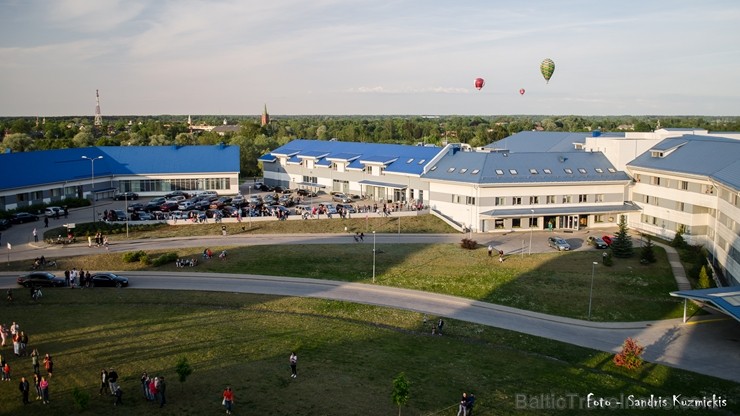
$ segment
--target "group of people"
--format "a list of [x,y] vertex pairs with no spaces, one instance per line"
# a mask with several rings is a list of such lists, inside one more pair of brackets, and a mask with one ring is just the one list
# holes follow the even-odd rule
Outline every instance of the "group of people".
[[68,269],[64,271],[65,281],[65,287],[75,288],[80,287],[80,288],[91,287],[92,283],[92,279],[90,271],[78,270],[74,267],[72,270],[68,270]]
[[463,392],[459,404],[457,416],[472,416],[473,412],[473,408],[475,403],[475,397],[473,393],[466,394],[468,393]]
[[[12,336],[14,353],[16,357],[30,355],[32,363],[33,373],[33,384],[36,394],[36,400],[41,400],[45,404],[49,404],[49,382],[53,373],[53,361],[51,355],[47,353],[41,360],[39,350],[35,348],[27,355],[28,337],[18,323],[14,322],[9,326],[0,323],[0,334],[2,338],[2,346],[6,346],[7,339]],[[4,353],[0,352],[0,372],[2,377],[2,381],[12,381],[11,364],[9,358]],[[31,384],[25,376],[21,376],[18,387],[24,404],[30,404],[29,396],[31,389]],[[47,375],[41,375],[40,369],[42,360]]]
[[197,266],[198,262],[199,261],[195,258],[186,259],[184,258],[178,258],[175,263],[177,268],[189,267],[193,267]]
[[166,403],[166,384],[164,376],[157,376],[151,377],[145,371],[141,378],[141,387],[145,398],[149,401],[160,404],[162,408]]
[[[499,258],[499,262],[502,263],[503,263],[504,259],[504,254],[503,250],[498,250],[497,253]],[[494,249],[493,245],[489,245],[488,248],[488,256],[491,257],[493,256]]]
[[[97,232],[94,237],[94,243],[96,247],[100,247],[102,246],[106,248],[106,250],[109,246],[108,237],[104,235],[100,232]],[[93,243],[93,239],[92,235],[87,237],[88,241],[88,247],[92,247]]]

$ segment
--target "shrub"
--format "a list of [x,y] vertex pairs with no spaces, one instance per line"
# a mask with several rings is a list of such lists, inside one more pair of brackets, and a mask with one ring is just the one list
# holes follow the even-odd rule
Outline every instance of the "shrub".
[[180,382],[183,383],[185,382],[188,376],[192,374],[193,370],[188,361],[186,357],[182,356],[178,361],[175,368],[177,374]]
[[675,235],[671,243],[671,246],[678,249],[686,248],[688,245],[682,235],[684,232],[684,227],[680,226]]
[[631,370],[639,368],[642,364],[643,361],[641,357],[644,351],[644,347],[640,346],[636,341],[628,337],[623,344],[621,352],[615,355],[613,360],[616,366],[623,367]]
[[613,257],[611,252],[607,251],[604,251],[602,255],[602,264],[605,266],[611,267],[613,264]]
[[476,249],[477,245],[477,241],[468,238],[464,238],[461,242],[461,247],[467,249],[471,250]]
[[176,261],[178,258],[178,254],[174,252],[170,252],[168,253],[162,254],[162,255],[152,260],[151,263],[154,266],[160,266],[168,263],[172,263]]
[[73,399],[75,406],[78,410],[83,411],[87,409],[89,404],[90,399],[90,395],[88,391],[83,390],[78,387],[74,387],[72,393]]
[[709,268],[705,265],[701,267],[698,279],[698,287],[701,289],[709,288],[712,287],[711,272]]
[[123,254],[122,258],[124,262],[129,263],[133,263],[139,261],[142,257],[146,257],[147,255],[144,251],[138,250],[140,251],[127,252]]

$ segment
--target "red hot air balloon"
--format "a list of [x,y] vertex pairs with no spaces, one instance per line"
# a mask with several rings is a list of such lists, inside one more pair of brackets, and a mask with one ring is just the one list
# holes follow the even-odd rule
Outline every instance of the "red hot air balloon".
[[524,95],[525,93],[525,88],[524,90],[523,88],[519,90],[520,95]]
[[481,90],[484,87],[485,83],[484,79],[482,78],[476,78],[474,84],[474,85],[477,90]]

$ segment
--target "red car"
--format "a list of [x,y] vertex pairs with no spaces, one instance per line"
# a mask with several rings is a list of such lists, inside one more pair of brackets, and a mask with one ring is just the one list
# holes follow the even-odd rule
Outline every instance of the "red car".
[[608,246],[612,246],[611,245],[614,239],[614,237],[606,235],[604,235],[603,237],[602,235],[602,239]]

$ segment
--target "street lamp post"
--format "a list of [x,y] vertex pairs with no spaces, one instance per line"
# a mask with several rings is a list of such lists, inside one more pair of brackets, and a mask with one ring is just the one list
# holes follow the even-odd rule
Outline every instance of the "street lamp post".
[[248,187],[249,195],[248,206],[249,208],[247,212],[249,219],[249,227],[251,231],[252,217],[251,197],[251,190],[252,186],[250,184]]
[[588,320],[591,320],[592,300],[593,292],[594,280],[595,270],[595,266],[599,263],[597,262],[593,262],[592,265],[592,275],[590,292],[589,299],[588,316]]
[[372,282],[375,283],[376,267],[376,233],[377,232],[373,231],[373,259],[372,278]]
[[103,158],[102,154],[101,156],[91,158],[86,156],[83,156],[80,158],[91,161],[91,191],[93,207],[93,223],[97,222],[96,221],[96,198],[94,190],[94,162]]
[[529,250],[529,254],[531,257],[532,251],[532,242],[533,224],[534,213],[534,209],[531,210],[532,215],[529,220],[530,233]]

